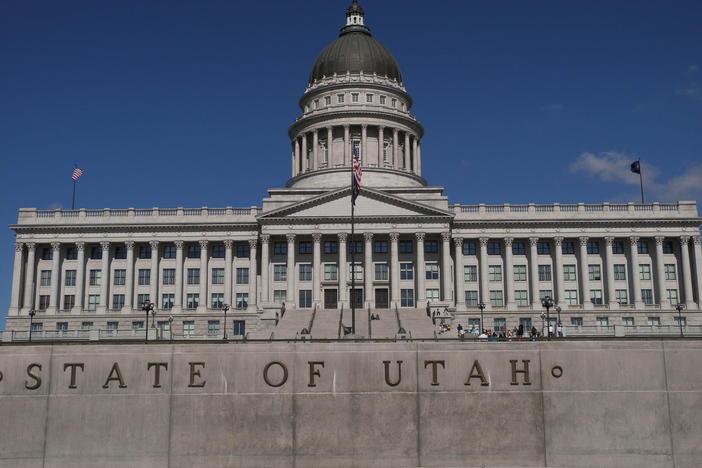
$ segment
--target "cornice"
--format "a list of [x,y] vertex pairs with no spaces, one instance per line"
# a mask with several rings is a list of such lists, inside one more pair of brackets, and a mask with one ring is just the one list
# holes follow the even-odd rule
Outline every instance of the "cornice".
[[354,109],[352,110],[342,110],[300,118],[289,127],[288,132],[289,138],[292,139],[296,137],[302,128],[338,119],[343,119],[351,117],[368,117],[379,118],[400,124],[406,125],[414,130],[421,139],[424,134],[424,127],[416,120],[404,115],[392,113],[387,113],[369,110],[361,110]]
[[407,100],[408,109],[412,107],[413,103],[413,99],[409,93],[403,89],[382,83],[363,81],[348,81],[322,85],[308,90],[300,98],[298,103],[301,108],[304,108],[304,102],[310,99],[328,92],[333,92],[340,89],[353,88],[369,88],[386,90],[390,93],[394,93]]

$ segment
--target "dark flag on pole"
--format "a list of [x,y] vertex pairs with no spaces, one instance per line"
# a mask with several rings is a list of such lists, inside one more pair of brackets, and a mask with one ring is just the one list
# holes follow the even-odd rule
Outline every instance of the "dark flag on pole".
[[71,209],[73,210],[75,209],[76,187],[76,183],[79,178],[84,174],[84,171],[77,166],[77,164],[76,164],[71,174],[71,178],[73,182],[73,189],[72,202]]
[[354,145],[352,151],[353,164],[352,179],[352,204],[355,205],[356,198],[359,196],[361,189],[362,169],[358,154],[358,147]]
[[641,172],[640,161],[636,161],[631,164],[631,171],[632,173],[641,174]]

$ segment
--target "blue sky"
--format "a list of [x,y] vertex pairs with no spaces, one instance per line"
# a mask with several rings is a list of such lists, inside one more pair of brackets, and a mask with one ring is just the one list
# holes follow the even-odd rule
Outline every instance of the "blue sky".
[[[247,2],[197,0],[95,2],[91,1],[6,0],[0,3],[0,220],[7,226],[15,221],[18,207],[70,207],[72,164],[77,163],[87,171],[78,186],[79,207],[251,206],[259,203],[268,187],[282,187],[290,174],[287,128],[298,114],[297,102],[317,53],[339,33],[348,0],[326,0]],[[591,202],[637,200],[639,181],[628,172],[628,162],[641,157],[650,200],[702,199],[702,4],[698,1],[655,2],[471,1],[363,0],[367,24],[396,57],[415,105],[412,111],[427,128],[422,150],[424,175],[432,185],[444,185],[452,203]],[[13,251],[11,230],[0,230],[0,324],[9,304]]]

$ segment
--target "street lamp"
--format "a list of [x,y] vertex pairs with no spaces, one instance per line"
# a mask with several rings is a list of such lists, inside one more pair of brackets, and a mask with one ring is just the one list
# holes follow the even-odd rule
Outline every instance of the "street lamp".
[[36,312],[34,309],[30,309],[29,311],[30,323],[28,339],[31,344],[32,339],[33,319],[36,314]]
[[542,327],[541,332],[542,330],[541,336],[543,336],[544,330],[544,319],[546,318],[546,314],[543,312],[541,312],[540,316],[542,320]]
[[145,343],[148,343],[148,331],[149,313],[153,311],[154,311],[154,304],[148,300],[147,300],[142,304],[142,309],[145,313],[146,318],[145,327]]
[[172,324],[174,319],[172,315],[172,314],[168,316],[169,328],[169,337],[171,343],[173,340]]
[[[547,325],[549,328],[547,328],[548,333],[547,334],[547,335],[550,340],[551,334],[549,330],[550,328],[550,315],[549,314],[550,308],[554,306],[554,304],[553,300],[550,296],[546,296],[542,301],[542,306],[547,309],[546,310],[546,319]],[[543,320],[543,315],[542,318]]]
[[561,319],[560,314],[561,310],[562,310],[560,306],[556,306],[555,310],[557,311],[557,324],[555,332],[556,332],[556,336],[561,336],[558,332],[560,327],[562,327],[561,323]]
[[483,333],[484,329],[483,324],[483,312],[486,306],[484,302],[480,302],[478,305],[479,310],[480,308],[481,317],[480,322],[480,326],[479,335]]
[[[156,311],[157,310],[153,309],[151,310],[152,320],[152,328],[154,328],[155,330],[156,326],[155,321]],[[148,323],[147,324],[148,326]]]
[[678,303],[675,307],[675,308],[678,312],[679,316],[679,321],[680,335],[681,339],[684,335],[683,334],[683,329],[681,311],[685,308],[685,304],[681,303]]
[[230,308],[231,307],[227,304],[222,304],[222,309],[224,313],[224,329],[223,340],[227,341],[227,312]]

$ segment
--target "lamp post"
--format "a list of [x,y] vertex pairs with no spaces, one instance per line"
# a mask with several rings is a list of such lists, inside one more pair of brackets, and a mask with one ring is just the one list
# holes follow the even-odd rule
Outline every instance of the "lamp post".
[[227,304],[222,304],[222,309],[224,313],[224,325],[223,323],[224,329],[223,340],[226,341],[227,339],[227,312],[230,308],[231,307]]
[[678,303],[675,307],[675,308],[678,312],[679,316],[678,315],[679,320],[680,336],[681,338],[684,337],[683,333],[683,329],[681,311],[685,308],[685,304],[681,303]]
[[148,300],[147,300],[142,304],[142,309],[145,313],[146,318],[145,327],[145,343],[148,343],[148,331],[149,313],[153,311],[154,311],[154,304]]
[[556,306],[555,310],[557,311],[557,323],[556,328],[554,331],[556,332],[556,336],[560,337],[561,335],[559,332],[559,327],[560,329],[562,327],[561,323],[561,319],[560,314],[561,310],[562,310],[560,306]]
[[481,317],[480,322],[480,326],[479,335],[481,335],[482,334],[484,329],[483,324],[483,312],[486,306],[484,302],[480,302],[478,305],[479,310],[480,308]]
[[36,314],[36,312],[34,309],[30,309],[29,311],[30,323],[29,331],[28,340],[31,344],[32,341],[32,335],[33,323],[33,319]]
[[542,320],[542,327],[541,332],[542,330],[541,336],[543,336],[544,330],[544,319],[546,318],[546,314],[543,312],[541,312],[540,316]]
[[153,309],[151,310],[152,320],[152,328],[154,328],[155,330],[156,326],[155,321],[156,311],[157,310]]
[[[549,332],[550,324],[550,317],[549,313],[550,309],[554,304],[553,300],[550,296],[546,296],[542,301],[542,306],[547,309],[546,310],[547,333],[548,339],[550,339],[551,335],[550,330]],[[543,320],[543,315],[542,318]]]
[[172,314],[168,316],[169,328],[169,339],[172,344],[173,339],[172,324],[174,319]]

